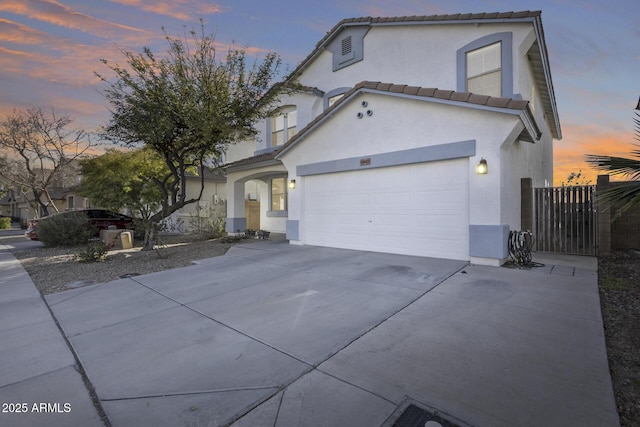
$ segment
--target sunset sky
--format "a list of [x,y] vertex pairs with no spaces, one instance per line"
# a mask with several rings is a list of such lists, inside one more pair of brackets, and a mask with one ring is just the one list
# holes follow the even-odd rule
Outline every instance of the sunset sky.
[[532,10],[541,10],[563,136],[562,140],[554,141],[555,185],[561,184],[571,172],[581,170],[594,184],[596,173],[583,162],[584,153],[627,156],[634,143],[633,116],[640,92],[640,0],[544,0],[540,1],[506,0],[234,0],[210,1],[196,0],[0,0],[0,115],[3,119],[15,108],[52,107],[71,116],[75,127],[91,131],[108,120],[107,102],[99,93],[101,86],[93,72],[108,74],[109,70],[99,62],[101,58],[123,63],[120,50],[139,50],[146,45],[159,52],[167,51],[162,27],[171,36],[178,36],[186,30],[199,27],[199,18],[204,20],[206,33],[215,33],[217,42],[226,48],[232,44],[245,49],[253,56],[275,50],[291,70],[312,51],[318,41],[341,19],[365,16],[394,16]]

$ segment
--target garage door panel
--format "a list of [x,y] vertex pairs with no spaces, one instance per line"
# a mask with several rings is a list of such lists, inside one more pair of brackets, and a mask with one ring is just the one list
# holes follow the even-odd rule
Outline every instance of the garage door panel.
[[447,161],[304,177],[303,233],[305,244],[415,255],[463,259],[468,259],[468,220],[469,216],[468,173],[468,159]]

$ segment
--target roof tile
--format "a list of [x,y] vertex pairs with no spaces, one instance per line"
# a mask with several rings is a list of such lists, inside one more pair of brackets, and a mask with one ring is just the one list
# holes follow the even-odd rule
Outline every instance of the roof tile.
[[433,97],[437,89],[435,88],[419,88],[417,95],[420,96]]
[[259,163],[271,160],[275,158],[276,151],[273,152],[259,155],[243,159],[224,165],[224,168],[236,167]]
[[420,87],[414,86],[405,86],[403,93],[411,95],[417,95],[419,90],[420,90]]
[[407,85],[399,85],[393,84],[389,89],[389,91],[399,93],[403,93],[404,89]]
[[507,108],[510,100],[509,98],[491,97],[487,100],[486,105],[488,106],[502,108]]
[[460,101],[467,102],[472,94],[468,92],[453,92],[451,95],[450,99],[453,101]]
[[477,104],[486,105],[487,100],[491,97],[484,95],[474,94],[472,93],[469,98],[468,101],[470,103]]
[[442,90],[436,89],[436,90],[433,96],[436,98],[445,99],[450,99],[451,96],[454,91],[450,90]]
[[516,109],[525,109],[529,103],[529,101],[525,100],[520,100],[510,99],[507,107],[509,108]]

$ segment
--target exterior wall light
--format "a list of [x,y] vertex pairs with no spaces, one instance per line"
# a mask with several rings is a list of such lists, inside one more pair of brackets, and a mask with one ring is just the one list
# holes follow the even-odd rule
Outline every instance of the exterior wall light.
[[296,188],[296,181],[297,180],[293,179],[289,181],[288,186],[289,189],[292,190]]
[[483,158],[481,158],[481,159],[476,167],[476,174],[480,174],[483,175],[488,173],[488,168],[487,161]]

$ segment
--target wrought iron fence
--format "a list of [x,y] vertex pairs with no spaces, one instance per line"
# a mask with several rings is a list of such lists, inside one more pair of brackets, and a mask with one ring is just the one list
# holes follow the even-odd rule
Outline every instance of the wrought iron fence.
[[579,186],[538,188],[534,189],[535,199],[535,226],[536,250],[543,251],[596,256],[598,244],[598,227],[596,203],[596,186]]

